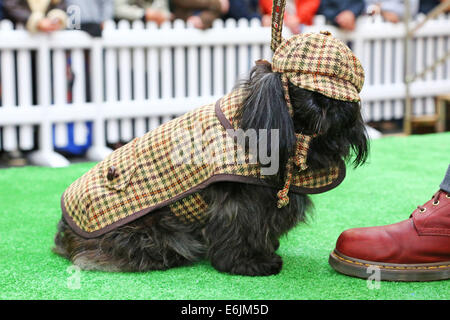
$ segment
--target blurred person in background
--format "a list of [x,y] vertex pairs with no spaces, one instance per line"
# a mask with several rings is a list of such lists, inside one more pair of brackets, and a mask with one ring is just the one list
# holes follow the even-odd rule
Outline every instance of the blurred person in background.
[[139,20],[143,20],[145,22],[153,21],[160,25],[165,22],[171,20],[172,15],[169,9],[169,0],[114,0],[114,5],[115,17],[120,20],[123,19],[131,21]]
[[17,24],[24,24],[30,32],[51,32],[60,30],[65,28],[67,23],[66,4],[65,0],[3,0],[4,12],[6,18]]
[[250,20],[256,18],[261,20],[261,14],[259,4],[259,0],[229,0],[229,9],[227,14],[222,17],[226,19],[230,18],[238,20],[244,18]]
[[[441,3],[445,1],[446,0],[420,0],[419,7],[419,12],[422,13],[427,14],[433,9]],[[450,12],[450,8],[447,8],[446,12]]]
[[[314,17],[318,9],[320,4],[320,0],[288,0],[286,3],[284,23],[289,29],[293,34],[297,34],[301,32],[301,25],[312,25]],[[259,0],[260,5],[263,16],[262,22],[263,26],[271,26],[271,21],[272,6],[273,0]]]
[[[108,20],[112,20],[114,16],[114,5],[113,0],[66,0],[67,5],[69,14],[73,14],[69,7],[74,6],[79,10],[74,10],[73,13],[74,14],[80,14],[79,20],[80,24],[79,28],[84,31],[95,37],[101,37],[102,23]],[[79,26],[69,24],[69,27],[76,28]],[[71,19],[76,17],[70,17]]]
[[3,12],[3,0],[0,0],[0,19],[1,21],[4,17]]
[[[367,6],[367,10],[368,14],[380,14],[386,22],[397,23],[402,21],[404,17],[405,13],[405,0],[365,0]],[[410,0],[410,14],[412,18],[418,13],[419,7],[419,0]]]
[[207,29],[211,27],[214,20],[220,18],[228,13],[230,6],[229,0],[171,0],[171,6],[175,19],[181,19],[191,24],[196,28],[201,29]]
[[364,12],[365,6],[364,0],[321,0],[319,8],[317,13],[326,17],[328,23],[333,24],[344,30],[348,31],[352,31],[355,29],[356,19],[359,16]]

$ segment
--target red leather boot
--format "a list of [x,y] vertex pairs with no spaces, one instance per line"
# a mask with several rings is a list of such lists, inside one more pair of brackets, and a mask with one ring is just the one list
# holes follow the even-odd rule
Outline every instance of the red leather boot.
[[348,275],[368,279],[378,268],[380,280],[401,281],[425,281],[450,279],[450,194],[440,189],[428,202],[414,210],[409,219],[391,225],[375,227],[350,229],[343,232],[338,239],[335,250],[330,254],[329,263],[336,271]]

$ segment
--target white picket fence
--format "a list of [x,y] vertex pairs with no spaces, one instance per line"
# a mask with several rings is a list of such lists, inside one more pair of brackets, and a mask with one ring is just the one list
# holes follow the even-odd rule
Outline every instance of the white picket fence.
[[[110,152],[105,144],[130,140],[193,108],[216,100],[231,89],[239,77],[245,76],[255,60],[262,58],[270,60],[270,30],[260,26],[259,21],[216,21],[212,29],[206,31],[194,30],[179,20],[161,27],[136,21],[130,26],[129,22],[106,23],[102,38],[93,38],[80,31],[61,31],[49,35],[37,34],[32,35],[21,29],[14,30],[10,21],[0,21],[0,150],[8,151],[37,149],[29,158],[38,165],[57,166],[67,165],[68,161],[54,150],[52,127],[55,126],[55,146],[60,147],[67,145],[67,123],[74,123],[74,139],[77,144],[85,144],[88,134],[87,121],[92,122],[92,146],[86,155],[93,160],[100,160]],[[331,26],[324,26],[322,17],[317,17],[315,25],[303,31],[317,31],[326,29],[349,43],[364,65],[366,72],[366,83],[362,93],[365,121],[402,118],[404,93],[403,27],[366,17],[360,18],[355,32],[344,33]],[[415,69],[420,70],[450,49],[450,17],[444,15],[424,26],[414,40],[413,55]],[[450,62],[447,62],[425,77],[414,83],[412,90],[414,97],[414,113],[419,114],[434,113],[434,95],[450,91]],[[72,100],[68,101],[67,59],[75,76],[72,91]]]

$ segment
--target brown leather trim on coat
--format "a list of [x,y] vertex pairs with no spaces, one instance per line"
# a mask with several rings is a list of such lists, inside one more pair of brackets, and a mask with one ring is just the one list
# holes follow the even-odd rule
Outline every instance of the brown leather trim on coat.
[[[173,198],[160,203],[159,204],[139,211],[102,229],[92,232],[87,232],[78,227],[78,226],[66,210],[64,202],[64,192],[61,198],[61,208],[63,213],[63,217],[75,233],[85,238],[94,238],[102,235],[120,226],[127,224],[153,211],[161,208],[179,200],[196,192],[203,190],[213,183],[226,181],[231,182],[244,183],[269,187],[276,189],[281,187],[279,186],[274,186],[262,180],[252,177],[224,174],[222,174],[213,176],[190,190],[183,193]],[[345,177],[345,166],[342,161],[340,169],[340,174],[336,180],[329,185],[318,188],[303,188],[295,186],[291,186],[291,191],[300,194],[313,194],[325,192],[336,187],[342,182]]]
[[[127,217],[115,222],[108,226],[96,231],[90,232],[85,231],[80,228],[68,213],[65,207],[64,200],[64,192],[61,198],[61,208],[63,213],[63,217],[75,233],[84,238],[96,238],[120,226],[127,224],[153,211],[161,208],[192,194],[200,191],[206,188],[210,185],[217,182],[226,182],[224,181],[259,185],[278,189],[282,187],[273,185],[264,180],[253,177],[225,174],[219,174],[211,177],[193,188],[170,199],[162,202],[157,205],[146,208],[135,213]],[[317,188],[307,188],[295,186],[291,186],[290,191],[299,194],[314,194],[326,192],[338,186],[344,179],[346,174],[345,164],[342,160],[339,166],[339,175],[331,184]],[[215,112],[221,124],[227,129],[234,129],[233,127],[223,113],[220,107],[220,99],[215,106]]]
[[234,128],[224,114],[220,106],[222,99],[222,98],[218,100],[217,101],[215,104],[215,112],[217,117],[219,121],[225,129],[233,129],[234,131]]
[[274,187],[263,181],[256,178],[225,174],[220,174],[212,177],[201,183],[195,187],[171,199],[162,202],[158,204],[139,211],[127,217],[99,230],[92,232],[87,232],[78,227],[78,226],[66,210],[64,202],[64,192],[61,198],[61,206],[63,213],[63,215],[70,227],[79,235],[86,238],[94,238],[99,236],[122,225],[126,224],[139,218],[150,212],[168,205],[194,193],[203,190],[211,184],[217,182],[228,181],[259,185],[263,185],[269,187]]
[[[341,160],[339,164],[338,163],[339,169],[339,174],[337,178],[330,184],[322,187],[314,188],[306,188],[294,186],[290,186],[290,190],[296,193],[305,194],[313,194],[322,193],[330,190],[338,186],[344,179],[346,175],[346,167],[344,161]],[[215,112],[217,117],[219,121],[226,130],[229,129],[234,130],[234,128],[226,117],[220,106],[223,97],[216,102],[215,107]],[[236,138],[230,131],[226,131],[234,138]]]

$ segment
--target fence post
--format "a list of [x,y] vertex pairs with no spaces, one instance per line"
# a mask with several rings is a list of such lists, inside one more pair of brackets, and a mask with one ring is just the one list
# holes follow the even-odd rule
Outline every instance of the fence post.
[[[159,60],[160,52],[160,48],[156,47],[148,47],[146,54],[147,58],[146,75],[147,81],[148,101],[154,101],[160,99],[160,80],[159,82],[160,64]],[[148,118],[147,125],[148,129],[152,130],[156,128],[160,125],[159,118],[158,116],[153,115]],[[159,31],[155,22],[146,22],[146,30],[153,34]]]
[[[132,60],[133,88],[133,99],[138,102],[144,104],[146,99],[145,84],[145,48],[134,48],[132,55]],[[135,119],[134,128],[134,136],[137,137],[143,136],[146,132],[146,120],[143,116],[139,118]],[[135,20],[132,25],[133,29],[141,31],[145,30],[144,29],[144,23],[139,20]]]
[[[410,89],[410,76],[411,64],[410,60],[411,58],[410,54],[411,44],[412,38],[409,32],[410,22],[410,4],[409,0],[406,0],[405,5],[404,26],[405,30],[404,47],[404,57],[405,75],[404,79],[405,87],[405,105],[403,127],[405,135],[410,135],[412,130],[411,125],[412,101]],[[416,57],[417,61],[420,59]]]
[[[2,85],[1,92],[2,90],[2,112],[13,109],[16,105],[15,98],[16,84],[15,86],[14,53],[13,49],[2,50],[1,59],[1,66],[0,81]],[[4,150],[9,151],[17,150],[18,146],[17,145],[16,128],[12,125],[8,125],[3,128],[3,146]],[[0,28],[4,31],[13,31],[13,26],[10,21],[3,21]]]
[[[18,99],[17,103],[17,107],[25,110],[25,108],[31,108],[32,102],[32,77],[30,77],[31,71],[31,54],[29,50],[25,49],[19,49],[17,52],[17,81],[20,85],[17,87]],[[31,125],[22,125],[19,129],[19,147],[23,150],[30,150],[34,147],[33,126]],[[23,26],[17,26],[16,28],[19,30],[24,30]]]
[[48,43],[48,35],[35,35],[40,38],[37,56],[37,68],[38,90],[38,108],[43,108],[44,112],[41,114],[43,115],[39,122],[39,147],[38,151],[31,153],[28,158],[31,163],[36,165],[52,167],[62,167],[67,166],[70,164],[67,159],[53,150],[52,128],[51,113],[51,76],[50,49]]
[[[102,111],[107,112],[107,108],[111,105],[115,104],[119,100],[118,89],[118,72],[117,49],[114,47],[105,47],[105,85],[106,97],[105,95],[106,102],[105,107]],[[119,120],[117,119],[108,118],[106,125],[106,139],[108,143],[116,143],[120,141],[119,132]],[[106,21],[104,24],[102,39],[106,38],[105,37],[105,33],[109,34],[115,31],[116,25],[114,21]]]
[[[214,60],[213,69],[213,82],[214,86],[213,91],[213,95],[220,96],[224,94],[224,80],[225,74],[224,53],[224,49],[223,45],[216,44],[213,49],[213,62]],[[224,24],[222,20],[216,20],[213,24],[213,30],[219,30],[224,28]]]
[[106,147],[105,130],[105,120],[104,113],[107,112],[103,98],[103,90],[104,86],[103,77],[103,47],[101,38],[94,38],[92,42],[90,70],[92,79],[91,84],[92,100],[93,106],[96,110],[95,118],[93,122],[93,133],[92,145],[88,150],[86,155],[89,160],[96,161],[101,161],[113,151],[110,148]]

